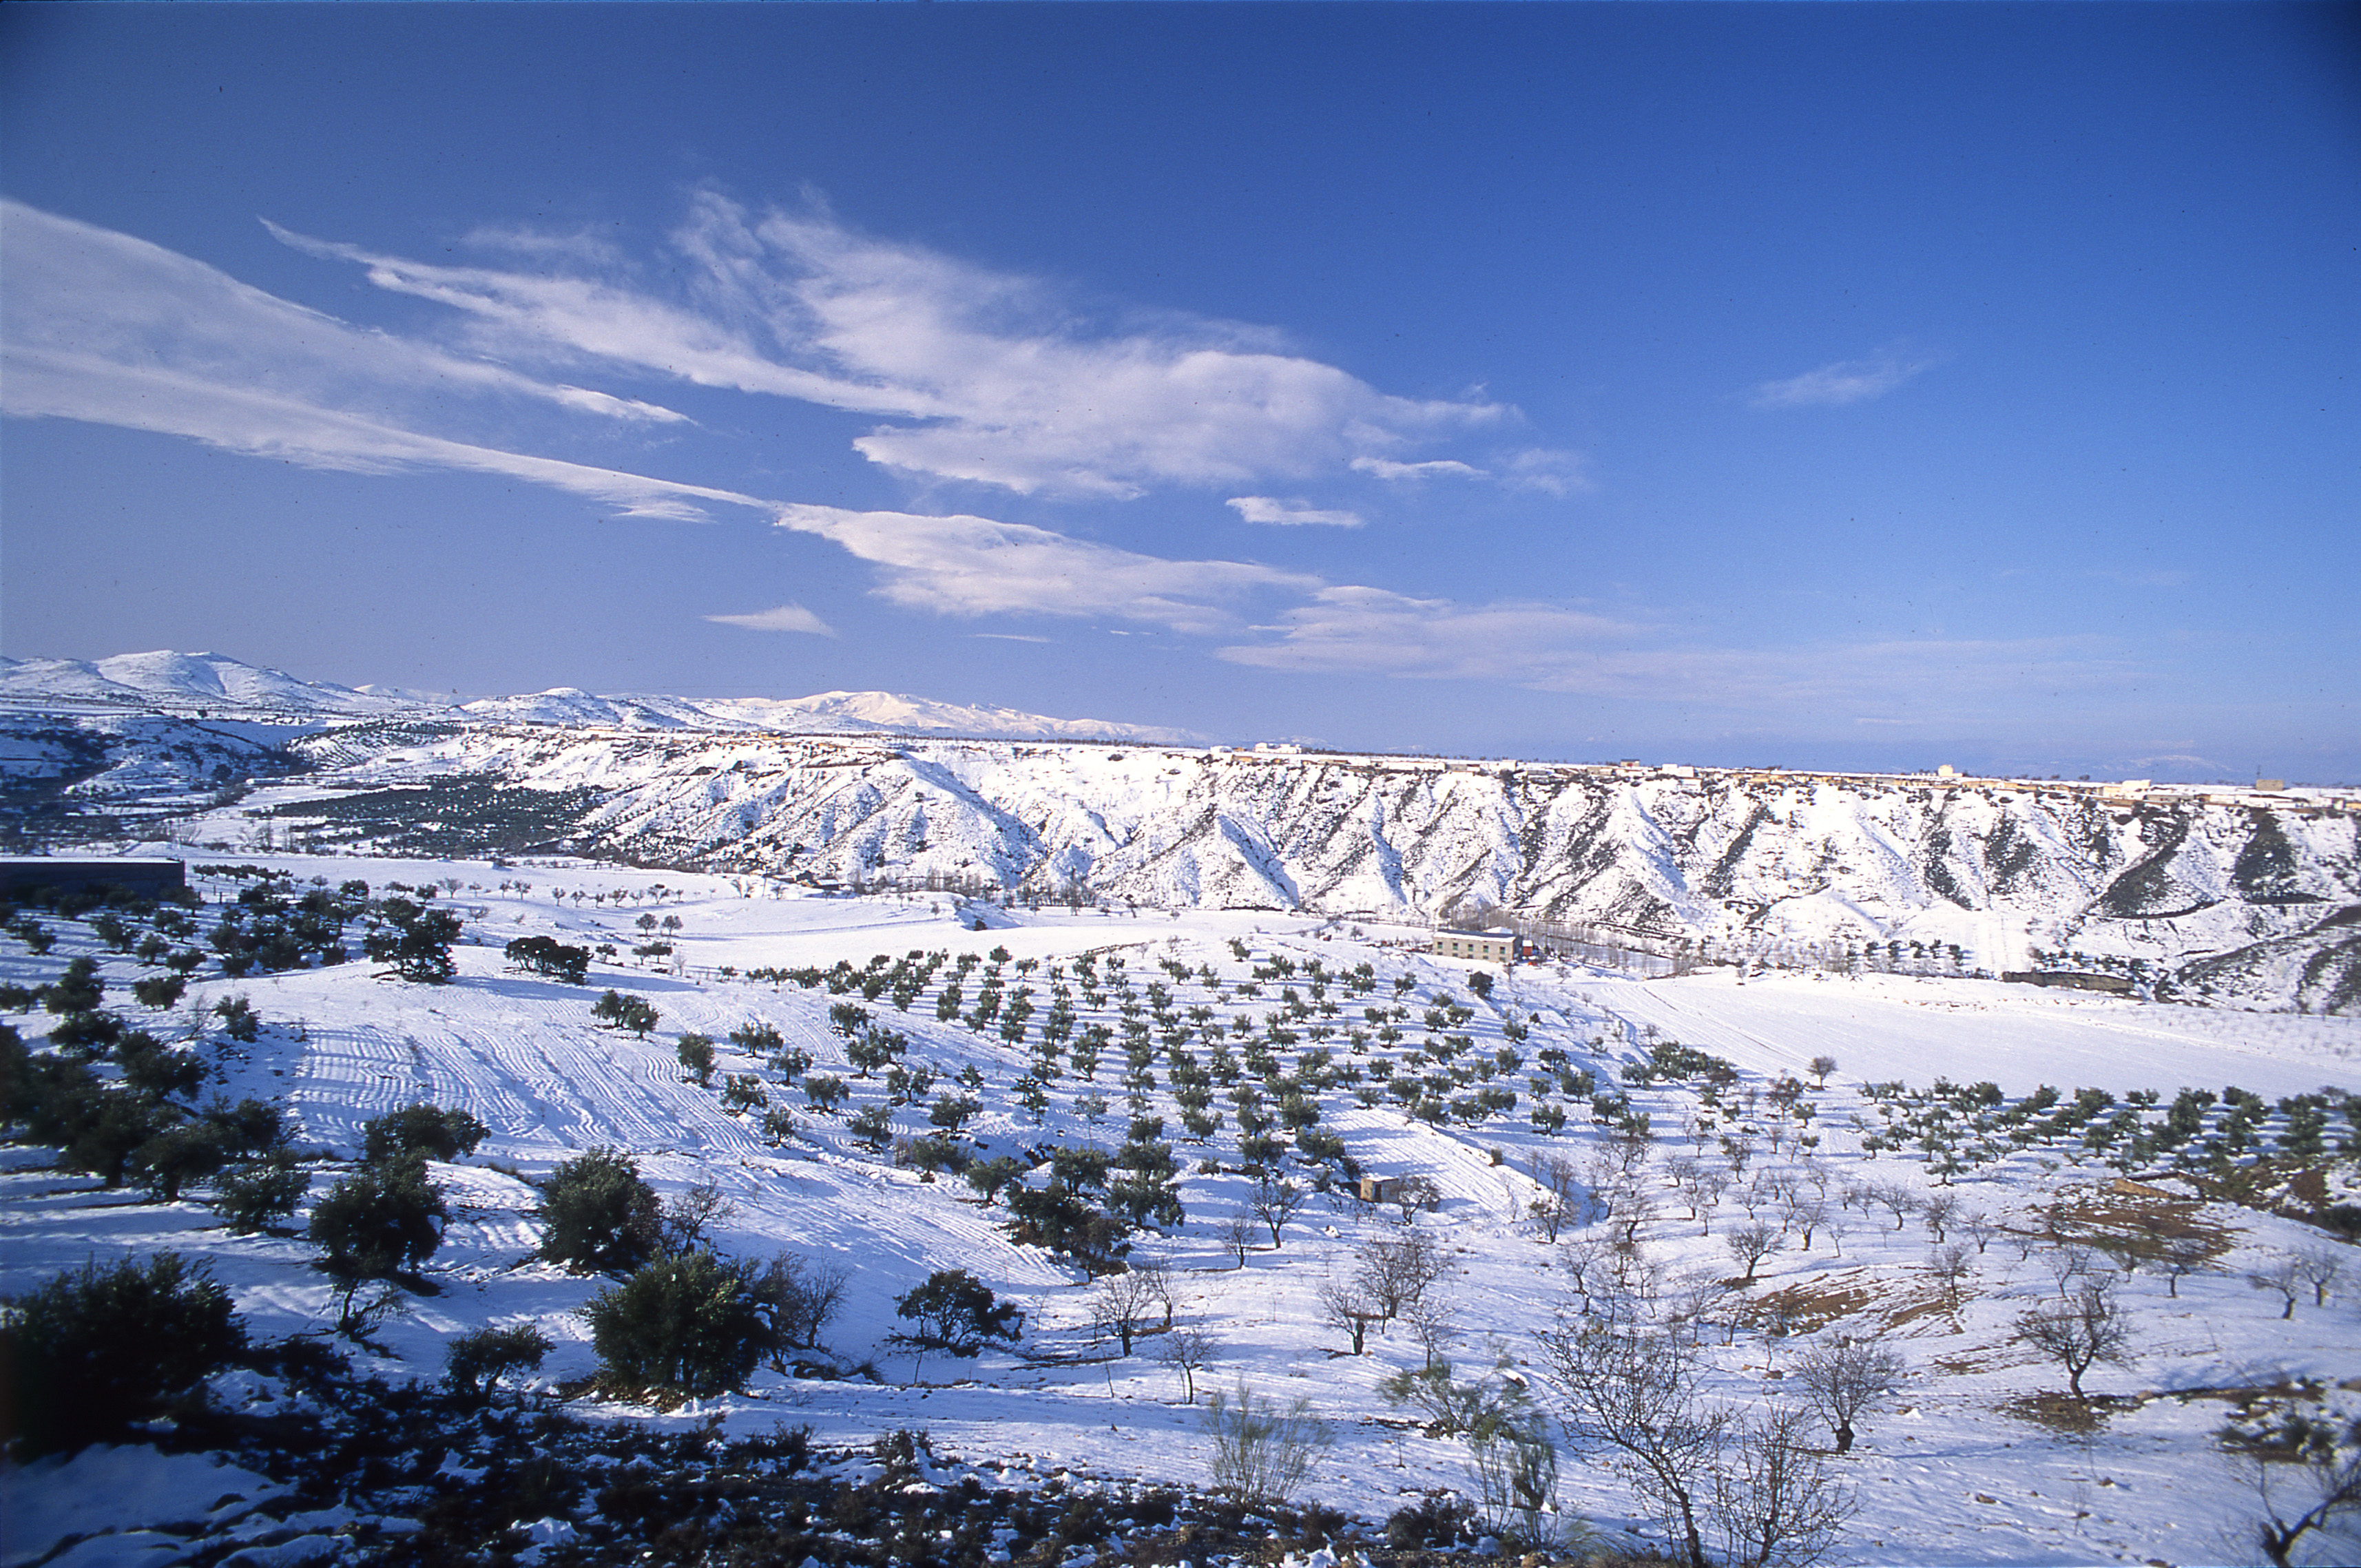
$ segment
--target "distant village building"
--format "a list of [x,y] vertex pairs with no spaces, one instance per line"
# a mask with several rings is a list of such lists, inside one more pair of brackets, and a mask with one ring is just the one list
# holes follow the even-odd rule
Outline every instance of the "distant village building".
[[1489,929],[1477,932],[1445,931],[1438,933],[1430,950],[1440,956],[1510,965],[1516,960],[1518,938],[1514,932],[1507,929]]
[[2258,792],[2270,793],[2284,791],[2287,787],[2285,779],[2275,779],[2257,778],[2254,788]]

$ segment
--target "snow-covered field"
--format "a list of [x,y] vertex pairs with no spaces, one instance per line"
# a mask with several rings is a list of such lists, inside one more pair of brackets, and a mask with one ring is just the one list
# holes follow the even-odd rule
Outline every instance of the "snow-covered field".
[[[851,1289],[827,1341],[849,1363],[873,1361],[886,1381],[801,1381],[762,1371],[744,1393],[673,1412],[588,1406],[616,1419],[763,1431],[791,1419],[834,1443],[925,1427],[941,1451],[1202,1486],[1210,1445],[1150,1340],[1127,1358],[1093,1332],[1082,1274],[1006,1236],[1006,1210],[866,1146],[845,1124],[886,1093],[848,1065],[829,989],[722,976],[936,951],[979,955],[965,994],[994,966],[1046,1010],[1064,986],[1079,1022],[1115,1033],[1093,1081],[1065,1067],[1037,1121],[1016,1097],[1038,1046],[936,1015],[950,964],[901,1012],[888,994],[862,1003],[950,1091],[970,1069],[981,1105],[963,1135],[991,1155],[1123,1138],[1125,996],[1204,1061],[1214,1031],[1243,1053],[1294,993],[1281,1067],[1330,1053],[1318,1124],[1370,1175],[1427,1177],[1441,1201],[1410,1223],[1446,1248],[1459,1365],[1542,1362],[1533,1335],[1575,1301],[1586,1239],[1623,1230],[1623,1219],[1572,1225],[1553,1245],[1532,1215],[1529,1156],[1566,1155],[1595,1175],[1613,1136],[1572,1072],[1650,1118],[1639,1273],[1661,1297],[1741,1272],[1726,1242],[1752,1203],[1778,1217],[1765,1173],[1829,1200],[1808,1250],[1792,1229],[1748,1286],[1694,1297],[1714,1322],[1712,1396],[1750,1409],[1795,1401],[1784,1373],[1805,1339],[1765,1332],[1764,1299],[1814,1302],[1795,1326],[1876,1337],[1911,1362],[1911,1383],[1838,1467],[1860,1504],[1837,1556],[1853,1563],[2246,1562],[2254,1497],[2213,1442],[2227,1406],[2202,1393],[2317,1378],[2329,1391],[2361,1370],[2361,1274],[2291,1309],[2246,1277],[2301,1248],[2342,1247],[2316,1226],[2257,1209],[2138,1195],[2221,1235],[2218,1255],[2183,1279],[2144,1266],[2119,1282],[2133,1330],[2131,1360],[2089,1373],[2091,1389],[2127,1399],[2095,1433],[2063,1435],[2006,1409],[2065,1381],[2015,1337],[2016,1318],[2058,1289],[2046,1212],[2099,1236],[2123,1204],[2114,1169],[2072,1136],[1992,1146],[1949,1184],[1961,1212],[1989,1217],[1954,1290],[1928,1268],[1937,1240],[1922,1215],[1839,1201],[1852,1188],[1935,1189],[1938,1175],[1865,1084],[1993,1083],[2011,1102],[2045,1084],[2131,1095],[2234,1085],[2271,1100],[2360,1083],[2361,1019],[2205,1011],[1974,981],[1709,975],[1646,983],[1576,969],[1521,968],[1480,999],[1466,967],[1418,954],[1388,928],[1261,913],[987,913],[940,896],[790,896],[722,876],[603,867],[244,857],[332,883],[456,881],[445,901],[470,916],[452,984],[401,984],[365,963],[200,981],[165,1024],[242,993],[266,1025],[254,1045],[219,1048],[222,1094],[285,1100],[305,1147],[352,1159],[367,1119],[419,1101],[471,1111],[490,1131],[472,1157],[437,1168],[453,1217],[427,1275],[440,1288],[381,1329],[390,1377],[434,1377],[450,1337],[484,1323],[537,1322],[558,1344],[543,1376],[554,1385],[597,1365],[577,1310],[601,1285],[535,1262],[534,1180],[581,1150],[620,1146],[664,1194],[714,1180],[737,1208],[716,1239],[730,1255],[796,1252],[844,1266]],[[1137,1245],[1178,1280],[1179,1322],[1214,1336],[1204,1385],[1305,1397],[1337,1429],[1306,1493],[1378,1522],[1433,1486],[1470,1487],[1466,1444],[1423,1435],[1376,1387],[1421,1353],[1399,1324],[1355,1358],[1317,1299],[1368,1241],[1402,1234],[1396,1210],[1322,1195],[1238,1261],[1224,1229],[1251,1193],[1227,1085],[1213,1100],[1225,1124],[1202,1141],[1185,1135],[1165,1041],[1148,1095],[1181,1162],[1186,1223]],[[200,1201],[159,1204],[56,1170],[40,1150],[14,1149],[0,1172],[0,1289],[16,1293],[82,1261],[173,1247],[210,1257],[258,1340],[321,1329],[331,1291],[295,1237],[230,1236]],[[101,1450],[5,1474],[0,1562],[35,1563],[68,1535],[202,1516],[211,1498],[269,1485],[136,1450]],[[918,1364],[886,1343],[896,1296],[947,1267],[970,1269],[1027,1314],[1019,1348]],[[511,972],[500,948],[521,935],[630,948],[648,914],[678,919],[669,968],[601,962],[583,988]],[[90,953],[126,1015],[136,964],[59,920],[46,958],[0,936],[0,981],[32,986]],[[726,1036],[758,1020],[853,1085],[851,1102],[830,1116]],[[1610,1471],[1567,1455],[1558,1507],[1608,1532],[1658,1529]],[[1699,1127],[1700,1081],[1652,1082],[1631,1069],[1673,1040],[1735,1065],[1718,1127]],[[1434,1073],[1447,1099],[1504,1087],[1514,1108],[1428,1121],[1375,1077]],[[1749,1125],[1747,1171],[1697,1216],[1674,1182],[1682,1157],[1728,1169],[1718,1138]],[[661,1017],[645,1039],[593,1025],[588,1003],[609,986],[646,999]],[[759,1114],[726,1113],[716,1091],[731,1074],[756,1074],[795,1130],[766,1136]],[[55,1562],[170,1562],[170,1537],[111,1534]],[[697,1085],[675,1058],[684,1030],[722,1041],[711,1088]],[[1804,1081],[1805,1124],[1756,1096],[1784,1073]],[[903,1137],[928,1131],[924,1097],[890,1110]],[[1422,1058],[1421,1045],[1457,1033],[1473,1044]],[[30,1041],[52,1020],[32,1012],[11,1018]],[[1458,1005],[1466,1018],[1422,1029],[1426,1012]],[[1535,1125],[1537,1104],[1565,1113],[1561,1131]],[[1277,958],[1295,971],[1240,988]]]

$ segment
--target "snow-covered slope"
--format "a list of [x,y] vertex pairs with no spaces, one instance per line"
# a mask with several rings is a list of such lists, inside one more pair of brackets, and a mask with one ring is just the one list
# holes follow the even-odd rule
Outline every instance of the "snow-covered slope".
[[[533,696],[312,722],[306,733],[226,757],[221,721],[77,718],[66,695],[52,711],[0,718],[0,773],[110,814],[191,815],[191,788],[271,787],[242,804],[213,800],[199,839],[244,845],[267,836],[439,854],[566,850],[642,864],[1180,907],[1292,910],[1422,922],[1487,907],[1663,942],[1711,939],[1720,953],[1815,961],[1866,942],[1956,946],[1966,966],[1996,972],[2039,966],[2042,952],[2097,955],[2176,997],[2318,1011],[2361,1006],[2361,817],[2315,797],[2213,796],[2178,789],[2126,799],[2065,784],[1543,766],[1331,753],[1235,752],[1162,741],[948,738],[946,733],[1082,724],[869,693],[778,700],[606,696],[565,687]],[[290,678],[223,661],[154,654],[87,666],[12,664],[5,674],[18,689],[252,693],[289,703]]]
[[[2045,948],[2144,959],[2154,975],[2204,959],[2181,992],[2316,1009],[2351,1006],[2361,965],[2361,860],[2352,815],[2173,798],[2131,806],[2032,784],[1948,788],[1734,775],[1623,777],[1611,771],[1535,768],[1448,772],[1429,762],[1325,754],[1270,757],[1170,747],[396,726],[306,738],[291,749],[331,771],[268,796],[276,818],[350,841],[394,841],[420,817],[484,823],[483,846],[516,852],[555,847],[642,863],[904,886],[954,885],[1169,907],[1281,909],[1420,921],[1485,905],[1653,937],[1808,955],[1870,941],[1958,944],[1974,968],[2016,970]],[[433,810],[413,790],[433,782]]]
[[0,701],[16,707],[79,708],[93,705],[184,715],[201,710],[210,717],[366,717],[455,711],[486,722],[567,728],[934,735],[1013,739],[1093,739],[1149,743],[1186,743],[1202,739],[1187,731],[1103,720],[1058,718],[994,706],[950,704],[896,693],[834,691],[793,698],[747,697],[694,699],[658,694],[594,694],[570,685],[454,705],[430,695],[373,684],[357,688],[312,682],[215,653],[152,652],[121,655],[95,662],[52,659],[0,659]]
[[332,684],[313,682],[217,654],[159,652],[119,655],[96,662],[48,659],[0,659],[0,696],[20,705],[54,701],[103,704],[171,712],[202,708],[280,715],[362,716],[414,710],[423,705],[410,697],[368,693]]

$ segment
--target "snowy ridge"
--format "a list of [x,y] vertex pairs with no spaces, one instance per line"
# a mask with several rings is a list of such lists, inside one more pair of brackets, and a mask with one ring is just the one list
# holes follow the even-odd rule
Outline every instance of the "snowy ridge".
[[596,694],[570,686],[455,704],[431,695],[372,684],[356,688],[302,679],[215,653],[152,652],[120,655],[96,662],[54,659],[0,659],[0,703],[20,707],[68,709],[91,705],[185,716],[199,711],[209,717],[373,717],[411,715],[463,716],[489,723],[573,728],[738,732],[922,734],[1005,739],[1110,740],[1145,743],[1188,743],[1203,739],[1188,731],[1094,719],[1060,718],[987,705],[951,704],[895,693],[833,691],[793,698],[745,697],[693,699],[660,694]]
[[224,712],[257,712],[267,715],[365,716],[417,710],[425,705],[408,696],[391,696],[306,680],[217,654],[161,652],[119,655],[96,662],[50,659],[0,659],[0,697],[16,705],[37,705],[61,700],[174,713],[198,708]]
[[[900,886],[971,885],[1053,899],[1077,896],[1169,908],[1254,908],[1424,921],[1484,905],[1661,938],[1709,936],[1726,941],[1955,943],[1988,971],[2026,967],[2033,948],[2076,949],[2170,968],[2207,959],[2190,989],[2313,1009],[2350,1007],[2361,959],[2361,858],[2352,815],[2208,803],[2194,795],[2132,806],[2032,784],[1949,788],[1708,774],[1622,778],[1610,770],[1444,771],[1417,761],[1323,754],[1262,757],[1174,747],[476,729],[418,733],[357,762],[350,730],[294,744],[334,770],[313,780],[340,791],[433,778],[527,792],[588,791],[566,847],[638,863]],[[301,822],[312,786],[271,792],[279,817]],[[2273,961],[2230,959],[2268,943]]]

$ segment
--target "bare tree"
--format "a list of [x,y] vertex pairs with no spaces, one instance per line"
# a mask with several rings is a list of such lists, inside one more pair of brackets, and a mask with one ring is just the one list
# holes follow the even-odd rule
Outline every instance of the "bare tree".
[[726,1197],[719,1183],[706,1180],[663,1202],[658,1221],[662,1250],[668,1255],[677,1256],[709,1247],[711,1230],[727,1223],[740,1212],[735,1203]]
[[1362,1290],[1357,1283],[1332,1279],[1324,1280],[1317,1291],[1324,1322],[1348,1334],[1352,1355],[1364,1355],[1366,1334],[1371,1323],[1385,1321],[1386,1315]]
[[1729,1425],[1729,1415],[1700,1399],[1704,1358],[1694,1344],[1642,1326],[1564,1321],[1541,1337],[1549,1379],[1565,1399],[1561,1417],[1572,1440],[1620,1471],[1658,1509],[1691,1568],[1709,1568],[1704,1535],[1715,1470]]
[[1975,1244],[1978,1254],[1982,1255],[1992,1238],[1998,1234],[2000,1228],[1995,1221],[1982,1212],[1971,1210],[1961,1213],[1958,1221],[1960,1227],[1965,1231]]
[[1243,1269],[1254,1238],[1253,1216],[1246,1208],[1241,1205],[1225,1217],[1219,1233],[1223,1244],[1234,1255],[1235,1266]]
[[2121,1364],[2128,1360],[2130,1337],[2116,1299],[2114,1275],[2086,1275],[2063,1301],[2030,1310],[2018,1319],[2018,1337],[2049,1358],[2058,1362],[2068,1373],[2071,1395],[2079,1403],[2089,1403],[2081,1385],[2081,1376],[2095,1363]]
[[1782,1223],[1786,1229],[1798,1234],[1802,1250],[1811,1250],[1813,1234],[1825,1223],[1828,1211],[1825,1200],[1817,1195],[1807,1195],[1798,1191],[1788,1194],[1782,1203]]
[[1193,1405],[1195,1375],[1213,1356],[1215,1343],[1209,1332],[1202,1328],[1183,1327],[1172,1331],[1160,1338],[1156,1353],[1157,1359],[1175,1372],[1183,1380],[1186,1403]]
[[[2361,1421],[2341,1432],[2328,1422],[2299,1414],[2291,1419],[2281,1434],[2279,1453],[2244,1454],[2234,1462],[2257,1492],[2261,1513],[2254,1527],[2256,1544],[2276,1568],[2289,1568],[2295,1549],[2308,1533],[2327,1531],[2361,1513]],[[2282,1484],[2281,1476],[2301,1477],[2292,1486]],[[2295,1493],[2295,1502],[2281,1500],[2290,1489]]]
[[1821,1227],[1828,1234],[1831,1242],[1832,1250],[1840,1257],[1842,1241],[1850,1229],[1850,1216],[1841,1209],[1827,1211],[1823,1217]]
[[1855,1439],[1855,1421],[1872,1413],[1894,1396],[1906,1376],[1906,1363],[1899,1354],[1863,1341],[1841,1337],[1812,1346],[1797,1359],[1793,1371],[1808,1401],[1831,1429],[1839,1454],[1849,1453]]
[[1090,1300],[1091,1322],[1103,1337],[1111,1335],[1118,1340],[1123,1356],[1130,1355],[1137,1338],[1148,1332],[1146,1323],[1164,1303],[1159,1283],[1142,1270],[1126,1269],[1100,1277],[1093,1283]]
[[1927,1268],[1942,1285],[1950,1309],[1956,1312],[1960,1305],[1962,1279],[1973,1269],[1967,1248],[1962,1244],[1949,1244],[1931,1249]]
[[1280,1245],[1282,1227],[1310,1201],[1310,1190],[1298,1185],[1290,1179],[1267,1177],[1258,1183],[1249,1205],[1254,1215],[1269,1232],[1275,1250]]
[[2062,1299],[2071,1295],[2077,1282],[2091,1277],[2097,1266],[2095,1255],[2091,1247],[2080,1244],[2060,1242],[2047,1250],[2045,1261]]
[[1868,1198],[1889,1210],[1894,1217],[1894,1229],[1898,1232],[1903,1228],[1910,1215],[1919,1208],[1919,1198],[1910,1188],[1898,1182],[1889,1182],[1875,1185],[1866,1190]]
[[1813,1058],[1807,1067],[1816,1080],[1816,1087],[1824,1089],[1828,1077],[1837,1071],[1839,1065],[1837,1059],[1831,1056],[1823,1054]]
[[1432,1180],[1422,1176],[1410,1176],[1400,1179],[1392,1185],[1391,1192],[1401,1223],[1410,1224],[1417,1212],[1434,1209],[1440,1203],[1440,1191]]
[[1780,1237],[1776,1230],[1768,1224],[1753,1223],[1726,1232],[1723,1240],[1735,1259],[1745,1266],[1744,1280],[1752,1283],[1762,1260],[1778,1249]]
[[1737,1568],[1807,1568],[1827,1559],[1856,1507],[1854,1497],[1831,1475],[1824,1463],[1804,1441],[1805,1415],[1791,1409],[1776,1409],[1741,1428],[1715,1475],[1711,1514],[1724,1550],[1724,1561]]
[[2212,1248],[2203,1238],[2191,1235],[2168,1238],[2158,1252],[2158,1266],[2168,1278],[2169,1297],[2177,1299],[2179,1278],[2204,1270],[2211,1259]]
[[1559,1153],[1534,1153],[1526,1160],[1528,1173],[1543,1190],[1529,1203],[1529,1212],[1541,1225],[1546,1241],[1554,1244],[1563,1229],[1580,1223],[1591,1210],[1591,1202],[1575,1161]]
[[2254,1289],[2279,1294],[2283,1299],[2282,1320],[2291,1319],[2304,1282],[2300,1260],[2292,1255],[2279,1257],[2263,1267],[2247,1272],[2246,1279]]
[[1960,1201],[1955,1193],[1945,1191],[1927,1194],[1919,1204],[1921,1217],[1938,1245],[1947,1242],[1946,1230],[1959,1212]]
[[1611,1244],[1603,1237],[1591,1234],[1575,1239],[1561,1249],[1559,1256],[1571,1286],[1581,1299],[1581,1309],[1586,1315],[1590,1312],[1593,1291],[1603,1288],[1609,1270]]
[[2337,1284],[2344,1271],[2345,1255],[2341,1248],[2331,1245],[2314,1245],[2303,1249],[2295,1255],[2299,1277],[2313,1288],[2315,1307],[2325,1307],[2328,1292]]
[[1376,1239],[1363,1246],[1355,1278],[1358,1288],[1388,1322],[1411,1310],[1422,1301],[1429,1287],[1442,1276],[1444,1266],[1441,1251],[1430,1236],[1413,1230],[1396,1240]]
[[1402,1315],[1421,1347],[1424,1364],[1429,1368],[1446,1365],[1447,1349],[1461,1337],[1462,1330],[1455,1316],[1452,1303],[1438,1295],[1422,1295],[1406,1307]]

